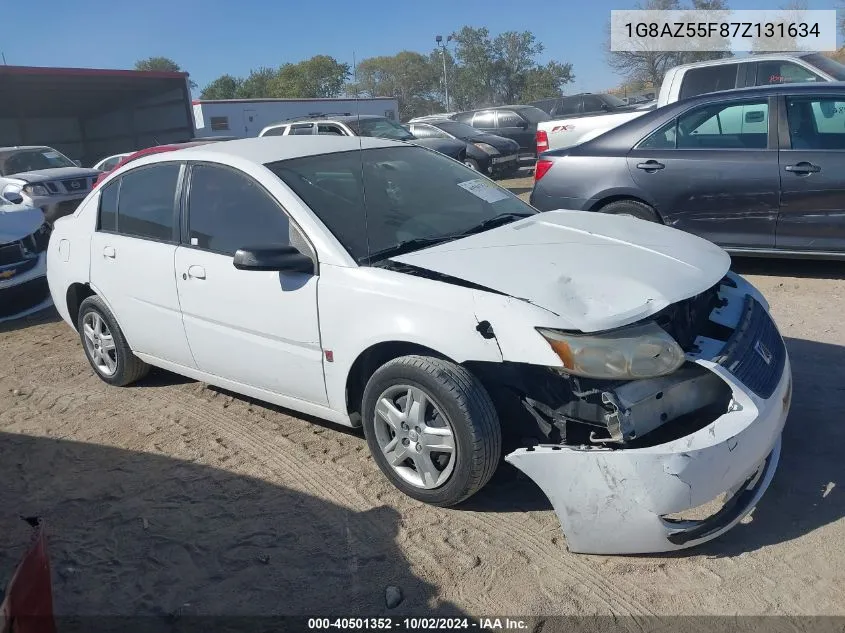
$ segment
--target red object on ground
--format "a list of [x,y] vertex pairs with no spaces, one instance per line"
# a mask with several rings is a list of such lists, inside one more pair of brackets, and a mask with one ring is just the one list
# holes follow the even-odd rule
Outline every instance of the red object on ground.
[[4,620],[0,626],[1,633],[56,633],[56,629],[53,610],[51,575],[44,525],[41,519],[26,519],[35,529],[33,543],[16,570],[6,589],[6,593],[0,611]]
[[205,144],[212,141],[195,141],[183,143],[161,145],[143,149],[123,158],[112,170],[100,174],[94,183],[93,188],[95,188],[110,174],[114,171],[120,168],[126,164],[142,157],[148,155],[170,151],[174,151],[180,149]]

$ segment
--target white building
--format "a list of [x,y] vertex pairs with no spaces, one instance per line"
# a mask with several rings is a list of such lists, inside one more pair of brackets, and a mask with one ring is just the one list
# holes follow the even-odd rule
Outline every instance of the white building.
[[218,136],[257,137],[260,131],[268,125],[292,118],[323,115],[344,115],[365,114],[383,116],[398,122],[399,118],[398,99],[389,97],[371,98],[273,99],[193,100],[193,114],[196,137]]

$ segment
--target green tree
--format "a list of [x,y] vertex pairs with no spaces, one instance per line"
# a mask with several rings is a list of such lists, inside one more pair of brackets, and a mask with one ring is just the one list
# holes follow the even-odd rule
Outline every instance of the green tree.
[[350,87],[357,94],[370,97],[388,96],[398,98],[400,115],[403,120],[435,111],[443,107],[440,102],[438,90],[442,73],[432,59],[413,51],[403,51],[395,55],[375,57],[362,60],[356,68],[357,82]]
[[518,101],[524,103],[530,102],[542,99],[557,97],[562,95],[562,87],[575,79],[572,73],[572,65],[568,63],[563,64],[555,61],[551,61],[543,66],[538,66],[527,71]]
[[[134,69],[138,71],[178,72],[184,72],[182,68],[172,59],[165,57],[157,56],[159,57],[150,57],[136,61]],[[189,79],[191,89],[196,88],[196,83]]]
[[212,100],[233,99],[238,97],[243,81],[242,79],[226,74],[219,77],[207,85],[200,94],[200,98],[206,100]]
[[456,99],[464,108],[467,103],[477,107],[496,104],[497,74],[498,70],[488,29],[465,26],[452,37],[456,43],[455,58],[458,63],[455,74],[452,90]]
[[264,98],[268,98],[272,97],[270,86],[277,74],[277,70],[266,67],[259,67],[261,68],[251,70],[248,76],[241,81],[238,92],[237,97],[247,99]]
[[339,96],[343,91],[344,85],[350,74],[350,66],[326,55],[318,55],[300,62],[284,64],[269,83],[268,88],[272,96],[279,98],[326,98]]

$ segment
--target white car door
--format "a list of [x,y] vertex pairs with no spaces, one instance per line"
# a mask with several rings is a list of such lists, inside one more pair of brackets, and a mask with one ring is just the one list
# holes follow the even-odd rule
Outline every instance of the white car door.
[[238,270],[233,266],[233,254],[240,248],[252,246],[292,245],[314,254],[278,202],[254,179],[240,171],[220,165],[199,163],[191,167],[182,242],[176,253],[176,279],[187,338],[198,368],[204,372],[256,388],[317,404],[327,404],[317,306],[317,276],[293,272]]
[[109,183],[101,192],[97,227],[91,239],[90,279],[92,285],[110,306],[133,351],[149,355],[188,367],[194,366],[182,323],[173,268],[178,239],[177,193],[183,167],[181,163],[169,162],[140,167]]

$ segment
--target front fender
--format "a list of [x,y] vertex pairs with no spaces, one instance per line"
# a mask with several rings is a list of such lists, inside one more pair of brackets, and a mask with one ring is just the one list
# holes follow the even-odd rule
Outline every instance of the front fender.
[[486,338],[478,331],[479,321],[475,314],[473,298],[475,293],[486,294],[466,287],[373,267],[350,268],[322,265],[318,289],[321,346],[326,354],[324,369],[329,406],[346,415],[346,386],[349,373],[356,359],[367,349],[380,343],[391,342],[409,343],[429,348],[460,363],[470,361],[502,362],[502,354],[495,338]]

